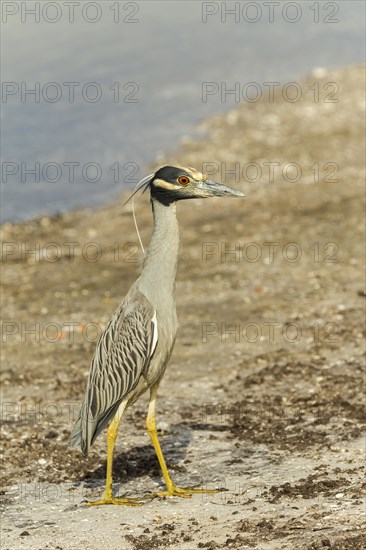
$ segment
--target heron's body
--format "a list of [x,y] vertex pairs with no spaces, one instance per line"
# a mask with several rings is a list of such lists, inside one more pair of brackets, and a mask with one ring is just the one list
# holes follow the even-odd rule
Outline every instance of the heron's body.
[[[108,423],[120,404],[125,401],[126,407],[136,401],[141,395],[155,384],[159,383],[164,373],[174,347],[177,329],[177,319],[174,293],[179,244],[179,234],[175,203],[167,207],[153,200],[154,226],[153,235],[145,258],[141,275],[132,286],[122,303],[112,316],[98,344],[92,363],[85,400],[82,406],[80,418],[75,427],[72,439],[72,446],[80,445],[85,455],[95,439]],[[123,370],[123,364],[129,356],[125,353],[121,353],[121,369],[118,373],[114,363],[107,361],[114,354],[113,350],[131,331],[123,331],[129,318],[136,319],[136,311],[145,319],[149,342],[147,346],[141,345],[142,353],[146,353],[146,361],[139,361],[140,368],[130,373],[128,367]],[[152,276],[162,284],[149,285]],[[117,376],[119,384],[111,386]],[[99,398],[93,398],[98,387]],[[137,342],[139,333],[137,329],[135,336]],[[133,329],[129,323],[128,327]]]
[[[175,487],[170,479],[157,437],[155,417],[156,393],[173,351],[177,329],[177,321],[175,299],[175,284],[179,245],[179,233],[176,215],[176,201],[180,199],[227,195],[244,195],[227,187],[209,181],[198,172],[182,167],[165,167],[157,172],[149,183],[154,221],[153,235],[145,257],[141,274],[130,289],[123,302],[113,315],[100,338],[91,365],[85,397],[71,439],[71,447],[80,446],[85,455],[101,431],[108,425],[108,448],[106,498],[96,504],[139,504],[131,499],[113,499],[112,494],[112,467],[113,451],[119,422],[126,408],[140,397],[145,391],[150,390],[150,402],[147,420],[147,428],[157,454],[168,490],[158,494],[182,496],[197,491],[193,489],[186,490]],[[178,180],[192,182],[191,188],[186,192],[187,186]]]

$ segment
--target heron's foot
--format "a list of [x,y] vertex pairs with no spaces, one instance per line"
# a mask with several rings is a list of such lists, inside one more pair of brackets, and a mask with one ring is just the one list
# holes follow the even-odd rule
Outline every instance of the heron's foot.
[[[97,501],[91,501],[86,503],[87,506],[113,505],[132,506],[141,506],[145,503],[143,498],[138,499],[121,497],[123,498],[115,498],[112,496],[106,496],[102,499]],[[150,498],[145,500],[151,500]]]
[[192,487],[180,488],[173,485],[168,487],[166,491],[161,492],[157,492],[155,495],[159,497],[177,496],[183,498],[191,498],[192,494],[213,494],[227,490],[225,488],[211,489],[207,489],[201,488],[197,485]]

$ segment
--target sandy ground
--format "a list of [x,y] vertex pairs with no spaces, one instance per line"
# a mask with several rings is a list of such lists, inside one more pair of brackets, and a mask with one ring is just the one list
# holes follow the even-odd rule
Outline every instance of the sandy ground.
[[[215,200],[180,203],[181,251],[176,293],[180,327],[173,357],[161,386],[157,412],[162,446],[176,485],[185,486],[198,483],[207,488],[222,487],[227,491],[211,495],[195,495],[190,499],[154,499],[137,508],[115,507],[85,507],[85,501],[102,495],[105,464],[105,437],[100,437],[87,458],[67,448],[70,431],[80,404],[97,335],[141,268],[130,208],[121,208],[121,200],[110,206],[3,226],[2,414],[2,523],[1,546],[3,550],[139,549],[162,548],[356,549],[366,548],[363,469],[365,416],[363,323],[365,292],[363,284],[364,67],[353,67],[338,72],[318,71],[302,84],[304,90],[317,80],[322,90],[329,81],[339,85],[338,103],[316,102],[310,90],[296,105],[277,97],[275,101],[246,104],[204,123],[205,140],[184,143],[178,154],[158,162],[178,161],[201,169],[204,163],[214,179],[235,185],[246,193],[245,200]],[[127,415],[119,430],[114,467],[115,493],[142,496],[163,486],[158,465],[144,428],[147,401],[144,397]],[[151,232],[151,216],[147,198],[138,202],[137,213],[145,244]],[[249,177],[226,177],[225,171],[235,164]],[[276,162],[273,181],[265,170],[265,162]],[[255,183],[251,169],[261,166],[263,176]],[[285,163],[299,163],[302,177],[296,182],[296,170]]]

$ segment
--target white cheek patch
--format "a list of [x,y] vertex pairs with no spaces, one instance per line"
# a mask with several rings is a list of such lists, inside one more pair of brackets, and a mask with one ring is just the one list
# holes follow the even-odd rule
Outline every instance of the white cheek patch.
[[157,180],[154,180],[154,185],[159,188],[159,187],[162,188],[169,190],[175,190],[179,187],[178,186],[167,182],[159,179],[155,179]]

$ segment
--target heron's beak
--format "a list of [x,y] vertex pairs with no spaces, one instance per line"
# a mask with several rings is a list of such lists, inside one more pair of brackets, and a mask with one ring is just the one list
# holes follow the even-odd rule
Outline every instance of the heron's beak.
[[192,192],[194,188],[194,193],[197,198],[219,197],[226,196],[244,197],[245,195],[240,191],[234,189],[228,186],[208,180],[206,180],[198,183],[192,190]]

